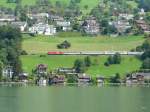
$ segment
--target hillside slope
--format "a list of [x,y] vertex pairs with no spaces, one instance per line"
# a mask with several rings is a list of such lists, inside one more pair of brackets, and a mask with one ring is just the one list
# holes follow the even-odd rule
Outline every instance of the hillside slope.
[[[88,12],[97,5],[98,5],[99,0],[81,0],[81,1],[80,5],[82,10],[84,11],[82,12]],[[16,4],[14,3],[7,3],[7,0],[0,0],[0,6],[11,8],[15,8]],[[22,0],[22,5],[34,5],[35,4],[37,0]],[[64,3],[65,4],[69,4],[69,1],[71,0],[48,0],[53,4],[55,4],[56,1],[60,1]],[[85,5],[88,5],[88,9],[86,11],[84,8]]]

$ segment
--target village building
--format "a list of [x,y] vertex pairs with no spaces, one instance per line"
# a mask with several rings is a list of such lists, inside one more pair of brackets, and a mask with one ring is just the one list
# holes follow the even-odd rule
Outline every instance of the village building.
[[44,77],[40,77],[40,78],[36,80],[36,84],[40,86],[46,86],[48,82],[47,81]]
[[14,73],[13,68],[12,66],[7,66],[3,68],[2,72],[2,76],[6,78],[10,78],[11,79],[12,78]]
[[78,74],[78,83],[81,84],[85,84],[90,83],[91,79],[92,78],[88,75],[84,74]]
[[37,64],[36,70],[36,74],[39,76],[43,76],[47,74],[47,65],[43,64],[39,64],[38,66]]
[[134,16],[133,14],[124,13],[120,13],[119,15],[119,19],[122,20],[122,19],[129,20],[133,20]]
[[23,72],[19,74],[19,80],[23,82],[28,82],[28,78],[29,74],[25,72]]
[[0,22],[11,22],[16,21],[17,18],[13,15],[7,15],[9,14],[5,15],[7,14],[1,14],[0,17]]
[[141,19],[142,20],[137,20],[135,21],[139,29],[142,30],[143,33],[150,33],[150,25],[143,20]]
[[133,73],[131,76],[126,78],[126,83],[129,84],[139,83],[142,84],[146,82],[144,81],[149,81],[150,83],[150,73],[136,72],[138,73]]
[[84,21],[82,25],[83,30],[86,34],[91,35],[98,35],[100,31],[100,28],[98,23],[97,22],[95,17],[90,17]]
[[21,32],[24,32],[27,28],[27,22],[15,21],[16,22],[11,22],[10,26],[11,25],[13,27],[19,28]]
[[97,84],[103,84],[104,83],[104,79],[106,78],[99,76],[97,76],[96,79]]
[[56,25],[61,28],[62,31],[69,31],[73,28],[71,28],[71,24],[70,21],[56,21]]
[[48,83],[49,81],[50,86],[52,84],[64,84],[66,82],[65,77],[64,75],[55,75],[50,77]]
[[56,15],[50,15],[49,18],[50,21],[56,22],[60,21],[64,21],[64,18],[60,16]]
[[40,24],[36,24],[29,28],[29,32],[31,33],[43,35],[52,35],[56,34],[56,28],[52,25],[45,24],[43,23],[38,23]]
[[8,22],[0,22],[0,26],[4,26],[8,25]]
[[128,29],[132,28],[131,27],[130,23],[126,20],[117,20],[119,21],[114,21],[113,24],[116,29],[117,29],[118,33],[123,34],[121,33],[125,33]]
[[137,78],[139,80],[150,80],[150,73],[139,72],[137,73],[132,74],[132,76]]
[[140,16],[144,16],[146,14],[144,9],[142,9],[144,8],[140,9],[139,14]]
[[49,19],[49,14],[47,13],[37,13],[35,14],[28,14],[28,17],[32,20],[33,20],[37,23],[47,23],[48,17]]
[[73,68],[58,68],[57,71],[58,73],[67,74],[72,74],[76,72],[77,71]]

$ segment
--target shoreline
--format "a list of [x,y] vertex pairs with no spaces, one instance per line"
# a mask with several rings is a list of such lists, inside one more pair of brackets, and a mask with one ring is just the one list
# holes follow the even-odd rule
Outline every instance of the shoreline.
[[0,86],[36,86],[49,87],[53,87],[57,86],[58,87],[63,87],[61,86],[66,87],[64,86],[68,87],[66,86],[71,87],[150,87],[150,83],[140,83],[142,84],[138,83],[134,83],[130,84],[124,83],[101,83],[97,84],[87,83],[64,83],[50,84],[52,85],[48,84],[38,84],[31,82],[0,82]]

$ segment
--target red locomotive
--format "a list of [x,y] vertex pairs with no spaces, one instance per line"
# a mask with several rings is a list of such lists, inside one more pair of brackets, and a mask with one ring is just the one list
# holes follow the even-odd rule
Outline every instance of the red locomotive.
[[65,53],[63,52],[55,51],[51,51],[47,53],[49,54],[47,55],[63,55]]

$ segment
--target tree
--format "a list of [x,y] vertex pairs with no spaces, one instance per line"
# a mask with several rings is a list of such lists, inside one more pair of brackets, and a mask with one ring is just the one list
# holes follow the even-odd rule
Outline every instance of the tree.
[[121,83],[120,78],[120,74],[118,73],[116,73],[115,76],[110,79],[110,82],[113,83]]
[[114,64],[114,61],[113,56],[109,56],[107,60],[108,63],[110,64]]
[[77,79],[78,79],[76,75],[72,74],[74,75],[68,75],[67,78],[67,82],[70,83],[77,83]]
[[3,68],[3,64],[0,60],[0,81],[2,78],[2,72]]
[[145,51],[142,55],[141,58],[143,60],[145,60],[146,58],[150,58],[150,50]]
[[83,7],[87,10],[89,7],[90,6],[86,5]]
[[28,17],[27,16],[26,11],[22,10],[20,13],[20,20],[22,21],[26,21]]
[[112,64],[120,64],[121,62],[121,55],[118,53],[114,54],[116,55],[110,56],[109,56],[107,60],[104,64],[106,66],[108,66]]
[[79,59],[77,59],[74,63],[74,67],[77,73],[84,73],[85,71],[85,65],[83,61]]
[[85,56],[84,62],[86,67],[90,67],[91,65],[91,60],[89,56],[87,56],[86,58]]
[[149,8],[150,0],[140,0],[139,5],[140,8],[144,8],[146,12],[147,10],[147,12],[150,11],[150,6]]
[[114,64],[120,64],[121,62],[121,55],[118,53],[117,53],[113,56],[114,60]]
[[150,69],[150,58],[146,58],[143,62],[142,67],[142,69]]
[[150,40],[148,39],[140,46],[136,47],[136,51],[140,51],[140,52],[144,51],[144,52],[150,49]]
[[21,66],[22,68],[21,63],[21,62],[19,58],[21,49],[22,38],[20,30],[16,28],[13,28],[9,26],[2,26],[4,27],[0,27],[0,60],[3,64],[3,66],[12,66],[14,70],[14,75],[17,75],[22,71]]

